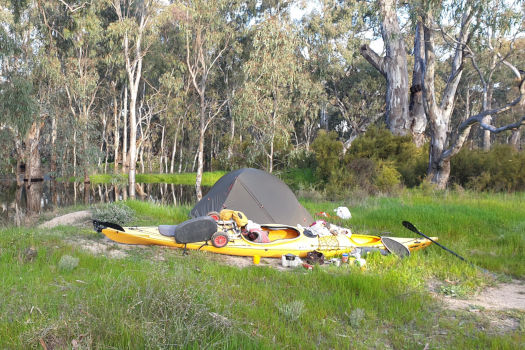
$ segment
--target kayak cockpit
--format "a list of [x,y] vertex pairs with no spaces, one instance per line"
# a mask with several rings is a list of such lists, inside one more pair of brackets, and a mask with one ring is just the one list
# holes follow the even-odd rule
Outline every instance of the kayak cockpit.
[[288,241],[292,241],[299,238],[302,233],[295,228],[286,226],[266,226],[262,225],[260,230],[244,233],[240,235],[243,240],[248,242],[252,244],[261,244],[278,243]]

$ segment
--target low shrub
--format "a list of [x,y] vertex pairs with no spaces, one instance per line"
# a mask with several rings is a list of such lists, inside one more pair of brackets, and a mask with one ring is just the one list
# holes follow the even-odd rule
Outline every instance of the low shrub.
[[129,222],[133,220],[135,214],[134,210],[124,204],[118,203],[109,203],[102,205],[96,206],[92,208],[92,215],[95,220],[115,223],[120,225],[124,225]]
[[62,256],[58,264],[58,266],[59,270],[64,271],[71,271],[75,269],[78,265],[79,263],[79,259],[71,256],[69,255],[65,255],[63,256]]
[[495,145],[491,151],[462,149],[451,161],[451,183],[457,184],[463,187],[480,191],[512,192],[525,190],[525,153],[516,151],[514,148],[508,145]]
[[418,185],[425,176],[426,168],[426,159],[424,148],[417,148],[409,136],[402,137],[393,135],[387,130],[374,127],[355,140],[343,158],[343,144],[337,140],[337,133],[321,131],[312,145],[316,158],[317,166],[315,174],[320,181],[327,197],[334,199],[339,198],[357,190],[364,191],[369,194],[390,193],[399,189],[401,184],[412,187]]
[[330,183],[333,177],[337,177],[336,173],[341,167],[341,159],[343,147],[343,143],[337,140],[338,136],[335,131],[327,132],[322,129],[312,144],[312,148],[315,154],[315,158],[317,163],[316,174],[318,179],[325,183]]

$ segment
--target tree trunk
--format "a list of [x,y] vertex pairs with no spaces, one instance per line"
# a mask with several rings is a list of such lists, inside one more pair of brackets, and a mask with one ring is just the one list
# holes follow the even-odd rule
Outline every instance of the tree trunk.
[[124,103],[123,116],[124,123],[123,130],[123,135],[122,158],[122,169],[123,173],[128,173],[128,165],[129,167],[128,158],[128,153],[127,155],[128,145],[128,90],[126,86],[124,89],[124,100],[123,105]]
[[[159,173],[163,173],[163,161],[165,152],[164,147],[165,130],[165,126],[163,124],[162,128],[162,132],[160,149],[159,156]],[[166,162],[167,164],[167,160],[166,158]]]
[[198,165],[197,169],[196,182],[195,184],[197,200],[200,201],[202,198],[202,191],[201,187],[203,170],[204,164],[204,147],[205,125],[205,111],[206,113],[204,101],[201,101],[200,122],[199,138],[198,153]]
[[84,183],[88,183],[90,181],[89,178],[89,169],[88,148],[88,135],[87,131],[88,115],[83,114],[83,127],[84,129],[82,133],[82,151],[83,155],[82,159],[83,163]]
[[431,141],[428,173],[428,177],[430,178],[431,182],[437,185],[438,189],[445,189],[450,173],[450,159],[443,159],[442,155],[446,145],[448,126],[444,123],[439,123],[432,126],[433,130],[432,131],[433,137]]
[[[492,109],[492,103],[493,85],[489,80],[488,82],[489,86],[487,88],[486,95],[484,93],[483,110],[488,110]],[[483,135],[483,151],[489,151],[491,147],[491,132],[488,130],[484,130]],[[483,118],[482,123],[489,125],[492,123],[492,115],[488,115]]]
[[463,51],[469,37],[469,27],[472,20],[471,8],[467,7],[463,15],[460,32],[457,39],[454,55],[451,65],[451,70],[439,103],[436,99],[435,84],[434,24],[431,9],[426,13],[424,27],[425,57],[425,72],[423,84],[423,105],[430,122],[431,142],[428,173],[428,177],[440,190],[445,188],[450,175],[450,159],[462,146],[468,134],[470,127],[458,137],[455,148],[451,149],[444,149],[450,146],[449,134],[451,118],[454,107],[454,100],[463,70]]
[[233,149],[235,133],[235,120],[231,114],[230,103],[229,101],[228,103],[228,115],[229,113],[231,123],[230,124],[230,141],[228,147],[227,156],[228,161],[232,158],[233,154]]
[[515,150],[519,151],[521,147],[521,130],[519,129],[515,129],[517,130],[512,130],[512,133],[509,142],[513,147]]
[[181,173],[182,171],[183,156],[183,152],[182,141],[181,139],[181,143],[179,147],[179,160],[178,173]]
[[57,130],[56,116],[53,115],[51,118],[51,155],[50,170],[54,179],[57,175],[56,173],[57,169],[57,152],[56,148]]
[[77,134],[76,129],[73,134],[73,176],[76,177],[77,171],[76,172],[77,164],[77,153],[76,151],[77,147],[76,136]]
[[25,184],[26,196],[26,206],[28,214],[36,214],[40,213],[41,205],[43,190],[43,182],[39,181],[40,182],[28,182]]
[[408,93],[408,77],[406,51],[403,37],[398,22],[396,8],[397,0],[382,0],[380,3],[380,9],[382,20],[381,26],[382,36],[386,50],[386,57],[381,57],[376,53],[367,45],[361,46],[361,53],[365,59],[377,69],[387,79],[386,104],[386,111],[385,115],[388,128],[394,135],[407,135],[410,131]]
[[[128,174],[129,188],[129,196],[131,199],[135,199],[135,179],[136,171],[137,149],[136,139],[137,137],[137,130],[136,107],[136,102],[137,94],[132,92],[130,98],[130,132],[129,161],[129,170]],[[131,91],[134,86],[130,86]]]
[[113,101],[114,127],[114,173],[117,174],[118,172],[119,164],[118,166],[119,151],[119,147],[120,137],[119,128],[120,124],[119,121],[120,119],[118,114],[117,101],[116,95],[115,94]]
[[417,147],[422,147],[425,141],[425,132],[427,124],[427,118],[424,110],[422,86],[423,82],[423,64],[422,59],[424,55],[423,39],[424,41],[422,23],[418,22],[416,29],[414,43],[414,65],[412,81],[412,85],[410,89],[409,116],[410,118],[410,129],[414,142]]
[[26,136],[25,142],[26,146],[26,160],[25,177],[29,186],[31,185],[31,179],[42,179],[43,177],[41,166],[41,158],[39,150],[40,132],[44,122],[35,121],[31,126]]

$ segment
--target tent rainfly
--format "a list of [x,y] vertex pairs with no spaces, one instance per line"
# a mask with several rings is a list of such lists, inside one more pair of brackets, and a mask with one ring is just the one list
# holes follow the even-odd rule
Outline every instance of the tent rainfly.
[[264,171],[251,168],[243,168],[229,173],[220,178],[210,190],[195,206],[191,211],[192,218],[204,216],[213,211],[219,212],[223,209],[230,209],[242,211],[250,220],[260,224],[284,224],[292,226],[299,224],[303,226],[308,226],[313,222],[313,218],[299,202],[288,186],[276,177]]

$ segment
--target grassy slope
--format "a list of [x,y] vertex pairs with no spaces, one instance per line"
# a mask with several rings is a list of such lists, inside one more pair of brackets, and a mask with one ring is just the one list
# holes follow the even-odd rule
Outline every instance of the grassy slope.
[[[64,227],[46,231],[31,229],[7,229],[0,232],[0,347],[17,348],[38,347],[41,338],[46,344],[69,348],[74,341],[91,348],[209,347],[248,348],[349,348],[408,348],[421,349],[428,343],[430,349],[484,348],[515,349],[524,343],[525,316],[521,311],[509,314],[521,320],[521,330],[501,334],[480,314],[445,310],[428,295],[426,284],[429,279],[452,282],[457,294],[470,293],[493,279],[435,246],[414,254],[406,260],[374,255],[368,258],[365,271],[351,266],[318,268],[311,272],[300,269],[283,273],[260,265],[242,269],[220,264],[216,255],[198,251],[183,257],[180,251],[157,247],[140,247],[126,250],[129,254],[124,259],[114,259],[84,251],[71,241],[85,240],[98,243],[101,236],[84,228]],[[399,198],[375,198],[344,203],[320,202],[303,202],[311,212],[324,211],[330,212],[339,205],[349,206],[354,217],[342,223],[355,231],[376,234],[387,230],[398,236],[415,236],[400,225],[401,220],[410,220],[423,232],[440,237],[440,242],[489,270],[524,278],[524,195],[432,194],[410,192]],[[184,220],[190,207],[175,208],[155,206],[139,202],[127,202],[138,212],[137,225]],[[60,262],[65,254],[79,259],[78,266],[70,271]],[[34,261],[25,260],[24,251],[31,246],[37,249],[38,255]]]

